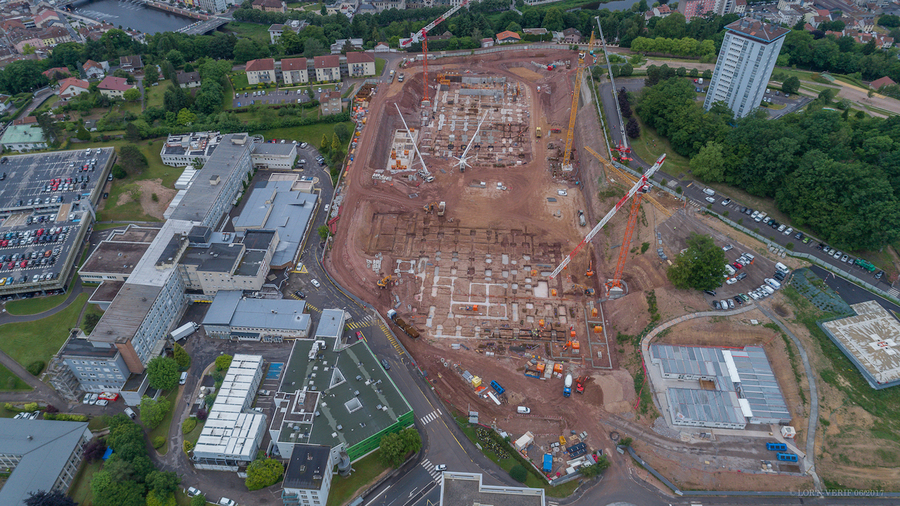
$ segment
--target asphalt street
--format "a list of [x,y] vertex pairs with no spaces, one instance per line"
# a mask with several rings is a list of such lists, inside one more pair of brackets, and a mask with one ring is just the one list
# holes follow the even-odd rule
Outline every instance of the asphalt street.
[[[836,259],[816,248],[818,240],[811,240],[807,245],[792,237],[798,230],[789,235],[784,235],[764,225],[750,226],[748,222],[753,210],[748,214],[743,216],[743,220],[748,228],[759,228],[761,234],[782,247],[786,247],[788,243],[793,243],[793,251],[809,254],[829,264],[835,269],[849,272],[886,292],[900,295],[891,285],[884,275],[881,280],[874,279],[874,275],[857,266]],[[616,109],[615,96],[609,81],[599,84],[598,91],[605,116],[610,124],[608,131],[609,139],[613,146],[619,145],[622,141]],[[692,180],[681,180],[666,171],[664,166],[654,177],[655,180],[668,180],[672,188],[676,185],[681,186],[685,197],[705,208],[708,203],[704,185]],[[733,220],[741,218],[738,214],[743,206],[733,198],[728,205],[723,206],[722,202],[727,199],[728,195],[716,194],[712,209],[718,213],[728,210]],[[618,89],[625,87],[629,92],[639,92],[644,86],[644,79],[622,79],[615,81]],[[634,170],[646,171],[651,165],[632,152],[633,161],[629,164]],[[784,100],[784,96],[776,97],[772,101]]]

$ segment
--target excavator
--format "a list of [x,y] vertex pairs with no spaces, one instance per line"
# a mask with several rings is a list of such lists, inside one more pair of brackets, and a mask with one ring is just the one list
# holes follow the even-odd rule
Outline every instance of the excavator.
[[388,275],[376,282],[376,283],[379,288],[384,289],[388,287],[391,280],[392,280],[392,276]]
[[438,205],[437,202],[432,202],[422,207],[425,212],[430,214],[434,212],[435,207]]
[[585,272],[586,277],[591,277],[594,275],[593,266],[593,256],[591,256],[588,270]]

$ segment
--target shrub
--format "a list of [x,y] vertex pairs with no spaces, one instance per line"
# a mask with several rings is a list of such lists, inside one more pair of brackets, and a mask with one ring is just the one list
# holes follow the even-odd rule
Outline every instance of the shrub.
[[182,426],[182,430],[181,428],[183,434],[187,434],[191,432],[196,427],[197,423],[197,418],[192,417],[183,421]]
[[35,402],[30,402],[32,403],[28,403],[23,406],[23,410],[28,412],[32,412],[38,409],[38,404]]
[[681,187],[679,186],[675,189],[676,193],[680,195],[683,191]]
[[39,376],[45,367],[45,363],[42,361],[35,361],[30,363],[27,367],[28,372],[34,376]]
[[154,437],[152,442],[154,449],[158,449],[162,448],[165,444],[166,440],[164,436],[157,436],[155,437]]
[[194,445],[191,441],[185,440],[183,443],[183,449],[186,454],[188,454],[193,450],[194,446]]
[[517,481],[524,484],[527,479],[528,472],[526,468],[520,464],[516,464],[510,469],[509,473],[512,478]]
[[72,421],[80,422],[84,422],[88,421],[88,416],[84,415],[76,414],[54,413],[47,413],[45,412],[43,416],[45,420]]

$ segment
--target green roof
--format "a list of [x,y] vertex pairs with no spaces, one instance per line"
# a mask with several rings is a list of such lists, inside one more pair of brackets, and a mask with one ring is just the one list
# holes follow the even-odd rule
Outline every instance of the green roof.
[[[307,433],[310,437],[304,443],[334,446],[343,443],[350,448],[377,434],[394,426],[400,418],[412,412],[411,407],[381,365],[365,341],[358,341],[344,348],[341,343],[335,350],[336,338],[315,340],[325,343],[325,349],[319,351],[315,359],[308,359],[314,342],[306,340],[296,340],[289,361],[286,366],[280,391],[293,392],[305,388],[320,395],[315,410],[319,414],[305,419],[310,423],[303,423],[296,420],[284,420],[279,438],[283,442],[302,442],[289,437],[292,432]],[[294,424],[295,430],[287,429],[283,424]]]
[[0,140],[1,144],[11,144],[34,143],[46,142],[42,131],[40,127],[34,124],[28,124],[24,125],[10,125]]

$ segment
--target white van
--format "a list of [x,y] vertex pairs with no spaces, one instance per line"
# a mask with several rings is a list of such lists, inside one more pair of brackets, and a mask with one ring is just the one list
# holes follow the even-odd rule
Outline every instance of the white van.
[[786,273],[790,272],[790,269],[785,265],[779,262],[778,261],[775,265],[776,270],[778,271],[786,274]]
[[179,382],[180,385],[184,385],[186,382],[188,375],[187,371],[183,372],[182,371]]
[[522,414],[530,414],[530,408],[523,406],[518,406],[517,409],[517,413]]
[[703,190],[704,193],[710,196],[714,196],[715,195],[715,191],[709,188],[707,188]]
[[777,290],[781,287],[781,284],[777,280],[769,278],[766,278],[765,281],[769,286]]
[[125,414],[129,416],[132,420],[136,419],[136,414],[132,408],[128,407],[127,406],[124,410]]

